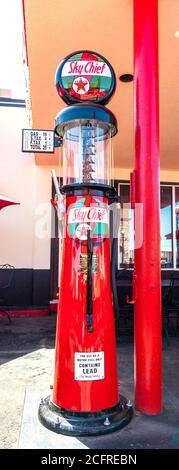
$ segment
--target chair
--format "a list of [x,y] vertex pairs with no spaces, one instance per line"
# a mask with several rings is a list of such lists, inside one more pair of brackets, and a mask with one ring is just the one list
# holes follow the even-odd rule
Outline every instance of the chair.
[[133,273],[127,269],[125,268],[117,272],[117,286],[119,290],[118,292],[119,314],[117,324],[117,335],[119,330],[121,334],[128,335],[129,335],[133,334],[134,324],[134,305],[131,304],[127,302],[127,297],[131,296],[133,277]]
[[13,279],[15,268],[15,267],[9,264],[2,264],[4,265],[0,265],[0,316],[7,316],[9,321],[9,323],[11,323],[11,319],[9,314],[8,312],[8,308],[6,305],[6,295],[8,292],[8,290],[11,285]]
[[164,300],[163,305],[163,315],[165,327],[168,333],[170,327],[173,320],[175,321],[175,334],[177,334],[179,326],[179,300],[175,298],[174,293],[174,288],[176,284],[176,281],[178,281],[178,278],[174,277],[172,273],[170,280],[169,288]]

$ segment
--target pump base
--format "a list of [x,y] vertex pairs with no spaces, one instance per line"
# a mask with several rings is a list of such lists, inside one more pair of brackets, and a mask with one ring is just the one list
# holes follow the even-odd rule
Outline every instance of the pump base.
[[124,397],[120,396],[120,401],[116,406],[97,412],[75,412],[60,408],[52,403],[49,396],[46,398],[41,400],[38,413],[40,422],[49,429],[60,434],[81,436],[100,435],[109,433],[120,429],[127,425],[132,418],[133,414],[133,410],[131,402],[126,400]]

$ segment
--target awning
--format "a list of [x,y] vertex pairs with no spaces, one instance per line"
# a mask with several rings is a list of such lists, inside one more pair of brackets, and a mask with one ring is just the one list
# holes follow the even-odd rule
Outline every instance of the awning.
[[[171,240],[173,237],[172,233],[168,233],[170,234],[165,235],[165,237],[167,240]],[[176,239],[178,242],[179,238],[179,229],[177,229],[176,232]]]
[[4,196],[0,195],[0,210],[10,205],[19,205],[20,203],[11,199],[8,198]]

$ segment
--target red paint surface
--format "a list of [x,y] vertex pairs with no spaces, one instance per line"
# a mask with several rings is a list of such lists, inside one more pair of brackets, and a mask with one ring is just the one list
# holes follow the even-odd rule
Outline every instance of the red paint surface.
[[[34,317],[47,316],[49,314],[49,310],[48,309],[45,309],[41,310],[17,310],[11,311],[13,310],[8,310],[7,312],[10,317],[14,317],[19,316],[30,317],[28,316]],[[6,316],[6,312],[1,312],[0,310],[0,316]]]
[[141,228],[143,232],[143,243],[141,247],[135,249],[135,265],[137,289],[137,298],[135,307],[135,401],[137,409],[148,414],[156,414],[161,412],[162,405],[161,352],[161,292],[160,269],[160,192],[159,183],[160,179],[159,168],[159,108],[158,85],[158,0],[152,0],[148,1],[134,0],[134,103],[135,147],[136,193],[136,203],[143,203],[143,222]]
[[49,312],[57,312],[58,305],[58,301],[53,303],[51,302],[49,302]]
[[[104,409],[115,405],[118,401],[118,385],[117,374],[116,345],[110,274],[110,238],[102,239],[99,245],[93,245],[93,254],[97,254],[98,260],[98,272],[92,274],[93,294],[93,312],[94,332],[88,332],[86,322],[86,294],[87,284],[84,278],[84,273],[79,272],[80,253],[87,254],[87,245],[79,243],[77,239],[70,238],[66,223],[66,237],[64,241],[61,280],[56,338],[56,347],[55,374],[52,401],[57,405],[66,409],[78,411],[95,411]],[[74,375],[74,352],[96,352],[98,351],[104,351],[104,364],[105,378],[101,380],[81,381],[75,380]],[[82,197],[80,196],[71,196],[67,198],[67,214],[71,204],[73,204]],[[88,206],[94,201],[91,196],[87,196],[84,206]],[[103,197],[97,198],[107,205],[107,199]],[[98,240],[93,238],[93,244]]]

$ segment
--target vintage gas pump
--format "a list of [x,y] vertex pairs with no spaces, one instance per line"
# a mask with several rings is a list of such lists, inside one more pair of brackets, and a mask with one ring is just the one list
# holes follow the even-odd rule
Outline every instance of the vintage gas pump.
[[61,111],[56,117],[55,130],[63,144],[63,185],[61,190],[66,198],[66,210],[58,314],[56,341],[55,375],[52,396],[42,399],[39,409],[39,420],[48,428],[58,433],[81,435],[104,434],[121,428],[129,422],[133,413],[131,405],[125,398],[119,397],[116,352],[115,323],[112,296],[110,260],[109,205],[116,200],[115,188],[111,185],[112,159],[112,138],[117,132],[117,124],[115,116],[104,105],[112,95],[115,89],[115,74],[109,63],[101,55],[88,51],[80,52],[67,57],[59,66],[56,75],[56,82],[58,93],[69,106]]

